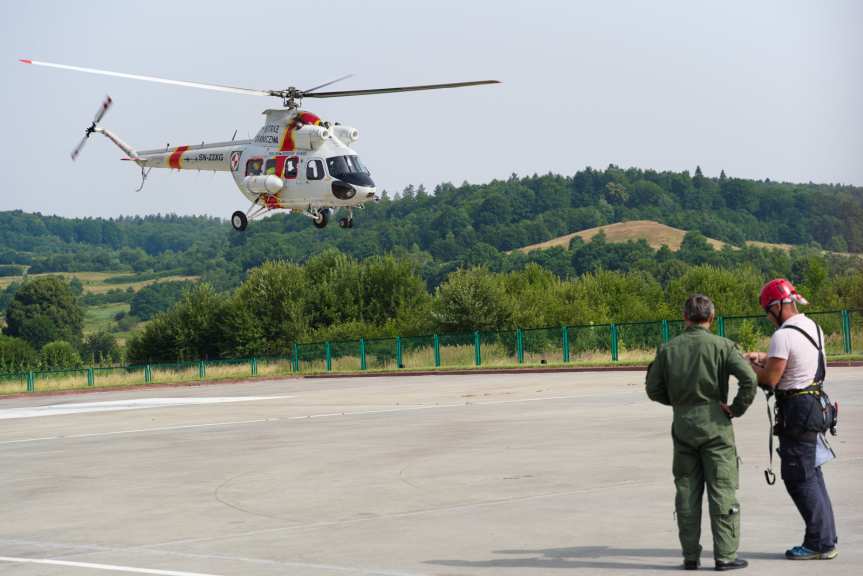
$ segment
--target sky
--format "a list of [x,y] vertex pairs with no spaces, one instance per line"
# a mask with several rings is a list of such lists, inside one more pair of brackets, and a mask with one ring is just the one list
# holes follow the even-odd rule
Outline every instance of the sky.
[[138,193],[139,171],[106,138],[92,138],[76,163],[68,157],[107,93],[115,102],[102,124],[138,149],[224,140],[253,137],[263,123],[262,110],[280,105],[278,100],[142,82],[19,64],[22,58],[169,78],[265,89],[308,88],[349,73],[355,76],[332,87],[343,90],[497,78],[501,85],[426,92],[305,101],[304,107],[324,118],[359,128],[360,138],[355,146],[380,188],[395,193],[410,184],[475,183],[537,173],[571,174],[590,165],[693,171],[699,164],[705,174],[788,181],[863,185],[863,0],[783,0],[699,2],[689,0],[491,1],[220,1],[4,1],[0,2],[0,111],[4,135],[0,143],[0,208],[74,217],[167,213],[227,216],[248,207],[228,173],[153,171],[144,190]]

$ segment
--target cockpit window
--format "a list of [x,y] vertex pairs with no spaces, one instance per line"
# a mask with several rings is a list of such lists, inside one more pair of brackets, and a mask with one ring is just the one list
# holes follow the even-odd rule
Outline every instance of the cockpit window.
[[369,171],[356,155],[342,156],[332,157],[327,159],[327,165],[330,175],[336,178],[342,178],[346,175],[359,173],[360,174],[370,175]]

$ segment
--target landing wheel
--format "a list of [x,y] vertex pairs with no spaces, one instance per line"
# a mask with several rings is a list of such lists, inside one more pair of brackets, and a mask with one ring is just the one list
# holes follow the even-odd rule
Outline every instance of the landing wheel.
[[236,231],[242,231],[246,229],[248,222],[246,215],[241,211],[235,211],[231,218],[231,223],[233,227]]
[[346,218],[344,217],[339,220],[339,226],[342,228],[352,228],[353,226],[353,219],[351,218]]
[[327,226],[329,219],[329,210],[321,210],[318,214],[313,220],[314,226],[319,229],[323,229]]

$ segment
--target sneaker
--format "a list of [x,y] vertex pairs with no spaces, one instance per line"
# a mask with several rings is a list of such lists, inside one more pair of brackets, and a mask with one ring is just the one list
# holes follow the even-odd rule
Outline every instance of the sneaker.
[[827,551],[819,553],[818,559],[823,560],[830,560],[836,558],[838,555],[838,549],[835,547]]
[[748,561],[739,558],[732,561],[727,562],[716,560],[715,565],[715,571],[723,571],[746,568],[748,565]]
[[[784,552],[786,559],[795,560],[809,560],[820,559],[821,553],[807,548],[803,546],[796,546]],[[834,547],[833,551],[835,551]]]
[[684,560],[683,568],[686,570],[696,570],[698,569],[700,565],[700,561],[698,560]]

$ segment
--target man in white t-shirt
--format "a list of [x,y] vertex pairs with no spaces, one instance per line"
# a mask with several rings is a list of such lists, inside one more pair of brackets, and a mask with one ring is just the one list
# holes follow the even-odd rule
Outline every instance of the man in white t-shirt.
[[794,560],[831,559],[837,556],[837,538],[833,511],[820,466],[816,460],[816,453],[825,428],[825,420],[821,386],[825,377],[826,367],[823,354],[824,334],[815,322],[798,311],[797,304],[809,304],[787,279],[775,279],[764,285],[760,295],[760,304],[777,329],[772,336],[768,352],[747,354],[758,377],[758,384],[776,392],[778,409],[776,433],[780,441],[779,453],[782,460],[781,473],[786,488],[804,520],[806,527],[803,543],[786,551],[786,558]]

